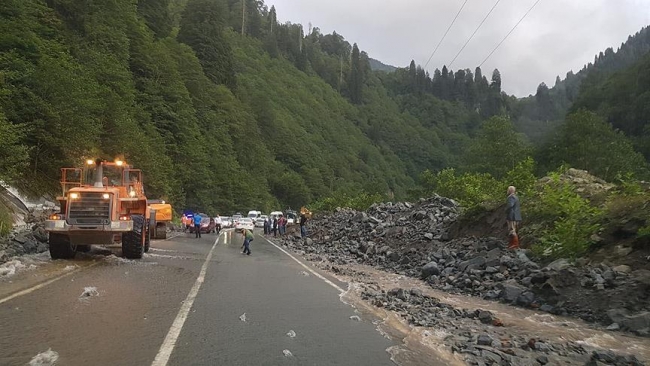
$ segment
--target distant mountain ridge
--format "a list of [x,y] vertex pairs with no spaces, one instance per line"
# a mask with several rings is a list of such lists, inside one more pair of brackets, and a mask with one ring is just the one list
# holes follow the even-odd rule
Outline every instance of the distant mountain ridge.
[[371,58],[369,58],[369,63],[372,71],[373,69],[373,71],[394,72],[397,68],[397,67],[390,65],[385,64],[378,60]]

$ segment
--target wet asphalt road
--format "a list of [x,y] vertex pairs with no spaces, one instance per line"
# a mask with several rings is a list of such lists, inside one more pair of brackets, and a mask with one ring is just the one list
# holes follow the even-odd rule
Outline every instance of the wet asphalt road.
[[[371,322],[351,320],[355,309],[340,301],[338,287],[346,290],[346,285],[320,272],[330,283],[309,272],[297,262],[259,236],[252,242],[252,256],[241,255],[242,236],[229,231],[221,235],[209,234],[198,240],[188,234],[164,241],[154,241],[150,252],[141,261],[128,261],[97,251],[70,261],[54,261],[16,275],[9,280],[0,281],[0,365],[26,365],[34,355],[51,349],[59,354],[57,365],[151,365],[159,353],[171,352],[166,365],[393,365],[386,349],[395,344],[378,333]],[[184,301],[196,285],[200,286],[186,319],[179,315]],[[185,320],[174,343],[164,342],[179,317]],[[96,286],[99,296],[79,297],[87,286]],[[202,284],[197,282],[203,265],[205,270]],[[296,331],[295,339],[286,335],[291,330]],[[286,357],[282,350],[289,350],[294,356]],[[211,261],[205,261],[214,246]],[[246,322],[239,320],[246,312]]]

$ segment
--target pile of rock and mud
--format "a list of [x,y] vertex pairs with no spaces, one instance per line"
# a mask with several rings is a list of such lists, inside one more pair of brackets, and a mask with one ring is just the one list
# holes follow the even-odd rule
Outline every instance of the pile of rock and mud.
[[25,224],[15,227],[10,234],[4,237],[0,237],[0,264],[7,262],[13,257],[24,255],[44,252],[48,250],[48,234],[45,230],[43,224],[48,212],[41,210],[30,210],[29,214],[25,216]]
[[602,324],[612,330],[624,330],[643,336],[650,336],[650,271],[623,266],[610,266],[604,263],[571,263],[563,258],[545,266],[533,261],[527,250],[508,250],[505,238],[450,238],[449,227],[460,216],[460,207],[453,200],[437,196],[415,203],[386,203],[373,205],[366,213],[343,208],[330,215],[308,222],[309,238],[303,240],[296,236],[284,237],[282,244],[305,255],[306,259],[320,262],[327,261],[335,271],[336,265],[351,264],[362,264],[374,266],[385,271],[423,279],[434,288],[453,293],[461,293],[535,309],[557,315],[567,315]]
[[577,365],[644,365],[634,355],[621,355],[611,351],[606,351],[576,342],[512,333],[492,312],[480,309],[461,309],[441,302],[437,299],[422,293],[419,289],[394,288],[388,291],[381,290],[377,285],[363,285],[362,298],[377,307],[398,313],[412,325],[434,328],[446,334],[441,340],[452,352],[463,355],[466,362],[471,365],[552,365],[556,364]]

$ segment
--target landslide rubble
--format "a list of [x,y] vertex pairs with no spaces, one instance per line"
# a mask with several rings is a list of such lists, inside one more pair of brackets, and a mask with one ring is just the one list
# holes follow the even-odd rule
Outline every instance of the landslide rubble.
[[363,284],[362,289],[362,298],[377,307],[396,312],[411,325],[435,328],[445,334],[442,340],[445,346],[453,352],[461,355],[469,365],[543,365],[547,364],[584,365],[644,365],[634,355],[622,355],[596,348],[577,342],[545,338],[538,335],[513,334],[492,312],[480,309],[460,309],[441,302],[437,299],[422,293],[419,289],[394,288],[388,291],[382,290],[374,284]]
[[302,254],[309,260],[329,263],[335,272],[337,264],[361,264],[370,265],[385,271],[422,279],[434,288],[448,292],[467,294],[523,307],[536,309],[556,315],[574,316],[590,322],[597,322],[613,330],[621,330],[644,336],[650,336],[650,270],[635,270],[627,266],[609,266],[604,263],[582,263],[579,267],[562,258],[545,266],[532,260],[527,250],[508,250],[504,238],[450,238],[449,227],[458,218],[460,211],[458,204],[451,199],[436,196],[416,203],[377,203],[364,213],[348,209],[339,209],[332,214],[308,222],[310,237],[305,239],[292,235],[280,240],[282,244]]
[[25,218],[25,224],[15,228],[12,231],[8,236],[0,237],[0,264],[7,262],[14,257],[28,254],[41,253],[48,250],[48,234],[45,230],[43,224],[47,215],[47,211],[35,210],[30,210],[29,214]]

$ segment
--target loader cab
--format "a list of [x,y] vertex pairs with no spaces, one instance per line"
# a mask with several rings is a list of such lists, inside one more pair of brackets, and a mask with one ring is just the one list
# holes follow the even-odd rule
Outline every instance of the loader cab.
[[63,168],[61,184],[62,196],[58,198],[61,209],[61,215],[66,218],[69,224],[106,224],[112,221],[128,221],[131,214],[139,214],[148,219],[150,214],[146,208],[147,204],[142,181],[142,172],[138,169],[134,169],[123,161],[118,159],[112,162],[88,159],[84,168]]

